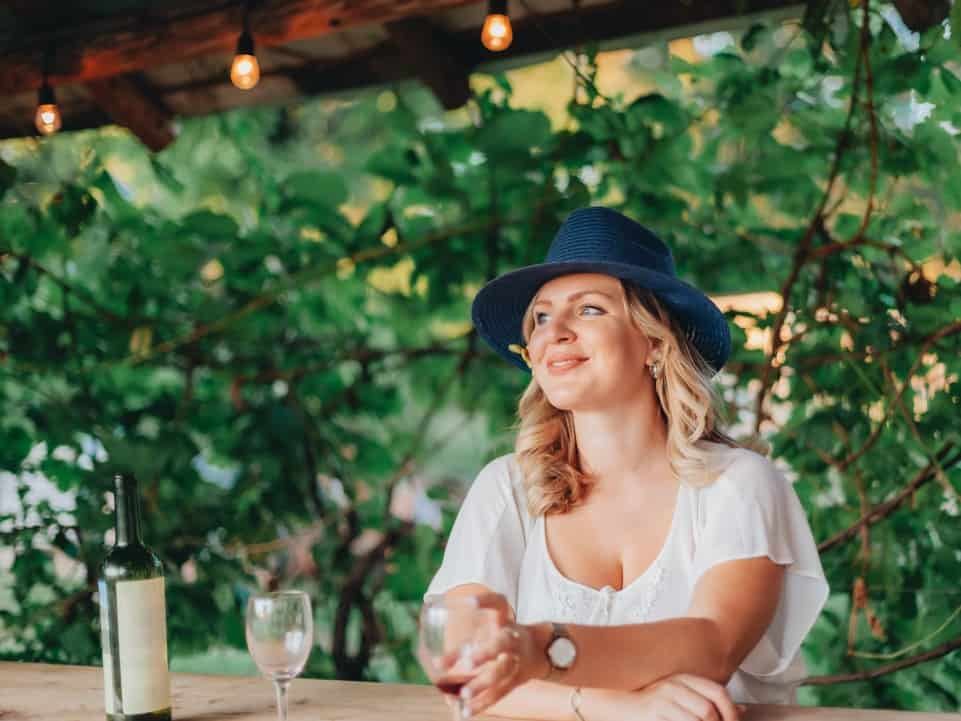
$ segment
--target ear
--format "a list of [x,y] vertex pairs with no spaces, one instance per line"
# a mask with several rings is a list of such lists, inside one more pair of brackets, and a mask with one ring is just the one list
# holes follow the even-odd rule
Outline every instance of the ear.
[[661,362],[663,359],[663,341],[655,338],[647,337],[649,346],[648,355],[649,362]]

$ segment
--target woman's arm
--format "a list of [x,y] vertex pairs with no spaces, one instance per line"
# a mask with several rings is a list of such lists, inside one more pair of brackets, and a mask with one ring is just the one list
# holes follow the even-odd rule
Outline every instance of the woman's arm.
[[[578,646],[578,660],[557,684],[536,680],[547,672],[547,661],[543,653],[533,655],[540,671],[506,692],[497,678],[499,663],[486,664],[467,688],[480,688],[469,705],[475,710],[508,717],[576,721],[570,705],[571,686],[583,686],[583,708],[593,707],[597,718],[585,715],[587,721],[618,718],[638,712],[638,704],[662,704],[674,709],[680,705],[699,718],[714,718],[717,713],[730,720],[732,705],[723,685],[767,629],[780,597],[784,569],[763,557],[723,564],[706,573],[697,586],[687,617],[653,623],[619,627],[573,626],[567,627]],[[515,613],[502,597],[480,584],[464,584],[448,591],[446,595],[501,599],[504,621],[512,625]],[[538,629],[546,630],[549,639],[549,623],[525,627],[533,630],[535,649],[544,649],[547,639],[537,639]],[[708,698],[711,711],[701,702]],[[477,657],[478,667],[485,661]]]
[[[552,680],[565,685],[623,690],[640,689],[668,676],[685,673],[703,677],[724,684],[760,639],[772,620],[780,598],[785,570],[764,556],[719,564],[706,573],[698,582],[687,616],[658,622],[623,626],[593,626],[571,625],[566,627],[577,647],[577,659],[572,667]],[[502,597],[495,594],[480,597],[481,604],[499,609],[506,625],[492,643],[475,657],[475,662],[485,668],[467,685],[479,709],[494,703],[515,687],[546,675],[548,663],[544,652],[551,634],[551,624],[518,625],[511,622]]]
[[499,716],[550,721],[577,721],[570,704],[571,687],[543,681],[531,681],[516,688],[491,707],[487,708],[484,713]]
[[[708,680],[688,675],[678,675],[666,679],[640,691],[622,691],[592,688],[583,689],[580,694],[579,711],[585,721],[646,721],[650,719],[668,719],[672,721],[738,721],[738,709],[723,686]],[[571,704],[572,687],[540,681],[531,681],[517,688],[484,712],[490,715],[546,721],[579,721]]]

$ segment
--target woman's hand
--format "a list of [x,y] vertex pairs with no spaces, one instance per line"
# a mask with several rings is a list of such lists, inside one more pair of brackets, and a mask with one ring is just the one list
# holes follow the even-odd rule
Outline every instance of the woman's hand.
[[538,627],[513,623],[510,606],[505,597],[495,592],[476,596],[480,608],[494,611],[492,632],[473,651],[474,676],[460,691],[464,709],[472,715],[482,712],[519,686],[532,679],[541,678],[547,674],[549,664],[542,645],[547,640],[539,638]]
[[[747,708],[733,702],[725,687],[710,680],[687,674],[681,674],[666,678],[639,691],[629,691],[602,689],[586,689],[582,691],[579,709],[585,721],[737,721]],[[481,712],[473,703],[460,701],[451,696],[445,696],[445,700],[452,711],[452,721],[459,721]],[[572,689],[557,685],[557,690],[565,695],[565,702]]]
[[711,680],[688,674],[678,674],[661,680],[641,690],[629,692],[586,689],[582,694],[581,711],[586,721],[738,721],[739,712],[745,709],[734,704],[725,687]]

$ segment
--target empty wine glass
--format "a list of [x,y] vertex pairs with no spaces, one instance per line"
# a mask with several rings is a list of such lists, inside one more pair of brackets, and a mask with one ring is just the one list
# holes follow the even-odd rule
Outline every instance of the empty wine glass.
[[476,599],[472,597],[448,598],[437,596],[427,600],[421,609],[419,630],[418,659],[432,683],[443,693],[457,699],[458,718],[464,718],[464,703],[460,696],[460,690],[473,676],[473,655],[476,647],[496,629],[496,614],[492,610],[479,608]]
[[311,650],[313,638],[313,620],[309,595],[301,591],[281,591],[270,593],[257,593],[250,596],[247,603],[245,625],[247,646],[259,670],[274,682],[276,693],[278,721],[287,721],[287,688],[294,677],[301,673]]

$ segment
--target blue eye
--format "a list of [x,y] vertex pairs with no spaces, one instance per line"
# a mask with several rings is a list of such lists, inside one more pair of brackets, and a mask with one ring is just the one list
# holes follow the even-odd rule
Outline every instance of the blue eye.
[[535,325],[542,325],[545,319],[549,318],[549,314],[542,312],[535,312],[534,317]]
[[586,305],[581,307],[582,314],[593,315],[601,315],[605,313],[603,309],[599,307],[590,305]]

